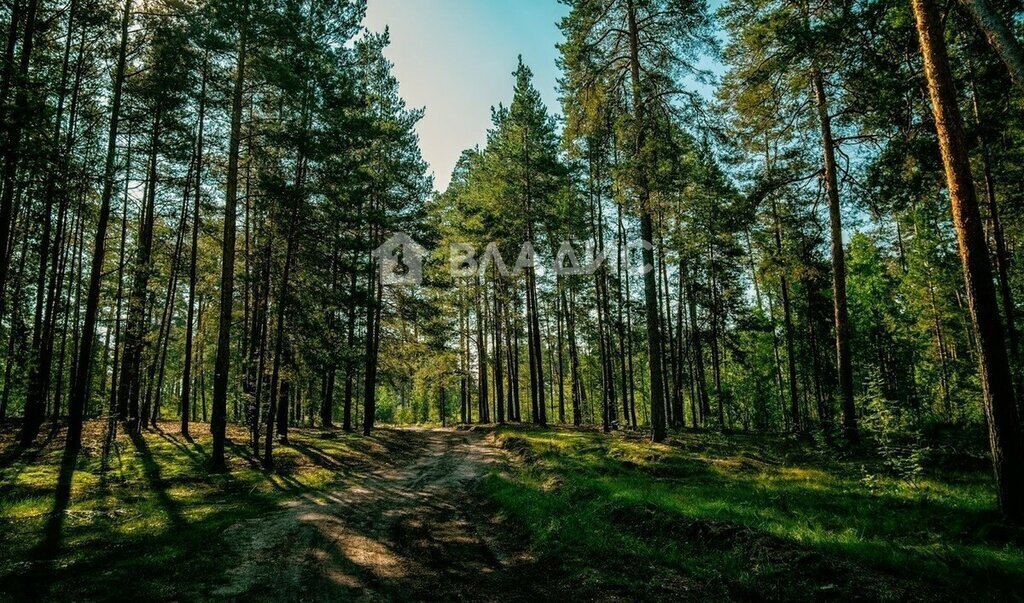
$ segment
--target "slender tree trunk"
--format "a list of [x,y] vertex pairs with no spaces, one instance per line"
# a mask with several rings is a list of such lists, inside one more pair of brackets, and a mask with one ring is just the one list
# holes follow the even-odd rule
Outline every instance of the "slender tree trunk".
[[666,374],[671,377],[666,380],[666,395],[669,425],[677,430],[683,426],[683,413],[681,396],[675,395],[679,390],[678,385],[677,370],[679,354],[677,348],[681,347],[679,333],[675,333],[672,324],[672,316],[671,297],[668,276],[668,269],[664,251],[664,241],[659,234],[659,253],[660,275],[663,292],[662,299],[664,306],[664,331],[668,345],[668,353],[666,357]]
[[564,307],[564,286],[560,277],[557,286],[556,316],[557,344],[558,403],[558,422],[563,425],[566,421],[565,411],[564,380],[564,331],[563,327],[564,321],[564,314],[562,310]]
[[[267,419],[267,429],[264,446],[263,466],[268,469],[273,467],[272,449],[274,432],[275,414],[277,421],[277,434],[284,445],[288,443],[287,397],[280,379],[280,371],[284,349],[284,327],[290,283],[291,269],[298,241],[302,207],[304,203],[304,188],[306,164],[304,149],[300,148],[296,162],[296,172],[294,182],[296,194],[290,216],[287,234],[286,247],[277,306],[274,354],[269,396],[270,400]],[[306,118],[304,114],[302,131],[306,132]],[[278,409],[279,396],[284,399]]]
[[[156,342],[156,351],[150,365],[149,377],[150,383],[147,387],[146,402],[146,409],[150,408],[150,391],[155,390],[150,420],[152,426],[156,426],[160,414],[167,355],[173,323],[179,278],[181,254],[188,221],[189,197],[192,191],[193,166],[195,162],[190,162],[190,167],[186,180],[178,231],[171,259],[171,272]],[[153,378],[154,368],[157,374],[155,384]],[[143,412],[143,422],[146,418],[146,412]]]
[[[117,284],[115,296],[115,335],[111,387],[109,404],[112,411],[111,422],[121,420],[125,415],[125,410],[118,405],[118,399],[117,395],[119,387],[118,381],[121,358],[123,297],[127,233],[128,201],[129,182],[131,175],[131,136],[129,132],[126,156],[124,187],[122,198],[117,277]],[[112,423],[108,429],[111,434],[116,427]]]
[[0,242],[3,252],[0,256],[0,318],[4,309],[4,293],[9,273],[10,263],[7,247],[7,243],[12,233],[14,218],[14,201],[20,155],[21,138],[27,120],[29,92],[29,68],[33,50],[39,0],[29,0],[22,40],[20,62],[15,84],[15,101],[11,114],[3,116],[7,123],[3,157],[2,192],[0,192]]
[[[376,410],[376,395],[378,362],[377,355],[379,343],[379,322],[381,317],[382,295],[382,280],[374,262],[371,258],[367,264],[366,276],[367,284],[364,387],[363,392],[363,436],[369,436],[374,426]],[[379,237],[376,226],[371,226],[372,237],[375,247]],[[466,377],[468,380],[468,362],[466,368]],[[466,388],[468,396],[468,383]]]
[[118,404],[128,409],[128,424],[134,427],[140,420],[140,400],[141,370],[148,322],[146,318],[149,280],[153,270],[152,260],[157,182],[157,162],[161,133],[161,112],[159,106],[154,113],[150,144],[147,183],[141,218],[141,224],[135,261],[135,272],[128,305],[128,314],[124,338],[124,354],[119,381]]
[[938,12],[933,0],[911,0],[931,99],[941,154],[945,168],[970,312],[978,340],[981,379],[999,502],[1005,518],[1015,523],[1024,521],[1024,454],[1009,362],[975,189],[963,132],[963,125]]
[[632,386],[629,380],[627,370],[627,359],[631,352],[627,348],[627,341],[623,307],[624,303],[623,296],[623,288],[624,276],[622,262],[622,250],[626,250],[625,232],[622,207],[622,203],[616,203],[617,221],[617,241],[619,252],[616,258],[616,275],[617,279],[616,296],[617,315],[616,324],[616,329],[619,341],[619,362],[621,389],[621,394],[624,410],[624,422],[628,421],[633,429],[637,428],[635,409],[631,396]]
[[252,445],[255,456],[259,457],[260,453],[259,448],[260,440],[262,401],[263,391],[266,380],[266,356],[269,333],[269,326],[268,321],[271,290],[271,266],[273,243],[273,231],[267,235],[265,247],[262,280],[260,291],[259,308],[257,313],[258,327],[258,344],[254,393],[251,412],[250,423]]
[[30,230],[31,224],[26,221],[21,226],[23,233],[14,289],[11,299],[15,301],[11,314],[7,351],[5,362],[3,390],[0,394],[0,426],[5,422],[12,388],[12,370],[16,359],[15,344],[24,337],[21,313],[21,304],[16,303],[21,297],[25,282],[25,268],[28,255],[28,244],[31,237]]
[[512,316],[515,312],[515,302],[509,301],[513,311],[505,313],[506,325],[505,342],[508,379],[507,388],[507,416],[509,421],[518,421],[516,409],[518,406],[518,375],[516,362],[514,344],[514,338],[519,337],[515,329],[515,322]]
[[355,347],[356,305],[357,283],[356,264],[354,260],[350,270],[350,290],[347,323],[347,334],[345,387],[343,409],[343,428],[345,432],[353,432],[352,418],[353,414],[353,403],[355,379],[355,365],[353,358]]
[[[852,360],[850,346],[850,326],[847,306],[845,261],[837,170],[835,155],[835,142],[832,135],[830,114],[822,75],[818,67],[812,67],[811,77],[821,130],[825,170],[825,178],[829,207],[833,277],[833,289],[836,337],[837,365],[843,414],[844,435],[852,443],[859,442],[859,436],[853,390]],[[797,416],[794,416],[794,427],[798,428]]]
[[693,284],[687,278],[687,299],[689,310],[690,327],[692,340],[691,347],[694,360],[695,379],[699,402],[700,419],[702,424],[706,421],[710,412],[710,403],[707,388],[706,374],[700,329],[697,318],[695,293]]
[[501,305],[501,297],[500,290],[496,284],[493,296],[493,338],[492,343],[494,371],[494,384],[496,417],[499,424],[504,424],[505,420],[504,379],[503,375],[502,332],[501,326],[503,317]]
[[81,447],[82,419],[88,394],[100,292],[100,285],[106,248],[106,234],[110,213],[110,202],[112,198],[123,87],[125,76],[129,26],[131,14],[132,0],[125,0],[121,23],[120,40],[112,93],[110,120],[101,198],[93,253],[90,271],[89,285],[75,377],[69,409],[69,426],[66,438],[66,450],[70,453],[76,453]]
[[469,393],[469,372],[468,351],[468,329],[464,299],[464,291],[460,289],[458,298],[459,308],[459,333],[460,345],[459,349],[460,379],[460,417],[462,425],[470,422],[469,407],[469,403],[468,399]]
[[235,249],[238,185],[238,169],[241,132],[242,104],[246,70],[248,34],[247,12],[250,2],[243,2],[242,21],[238,44],[235,79],[233,87],[225,201],[225,209],[222,245],[222,263],[217,352],[214,373],[214,394],[210,427],[213,438],[210,463],[213,470],[219,471],[225,468],[224,452],[226,435],[227,395],[231,350],[231,326],[233,310]]
[[[684,378],[686,374],[685,366],[689,352],[687,348],[688,336],[685,326],[684,314],[685,300],[685,284],[683,280],[683,269],[682,264],[684,260],[680,258],[677,267],[676,341],[677,339],[674,379],[673,402],[679,414],[679,426],[685,428],[685,406],[683,398]],[[696,427],[695,421],[692,426]]]
[[477,319],[476,324],[477,338],[476,336],[478,365],[478,415],[481,423],[489,423],[489,397],[487,348],[485,334],[487,330],[486,319],[486,294],[478,276],[474,307]]
[[[783,310],[788,366],[788,373],[790,404],[790,413],[792,420],[792,428],[796,431],[800,431],[802,424],[799,411],[796,360],[795,356],[794,329],[788,280],[785,274],[780,272],[779,276]],[[773,199],[771,203],[773,219],[776,253],[781,257],[783,250],[782,246],[781,227],[778,211],[777,202]]]
[[581,378],[575,323],[575,315],[573,311],[575,306],[573,293],[571,289],[569,297],[573,299],[571,306],[565,295],[562,296],[563,311],[566,316],[571,379],[573,426],[578,427],[582,426],[583,416],[582,410],[585,403],[583,399],[583,386]]
[[522,422],[521,410],[522,408],[520,386],[521,382],[520,363],[521,356],[520,343],[521,324],[519,319],[522,316],[517,297],[516,304],[516,315],[513,321],[514,327],[512,358],[512,394],[509,399],[512,400],[514,413],[516,422]]
[[[665,405],[663,393],[662,358],[663,354],[659,318],[656,276],[653,270],[645,270],[644,284],[649,363],[652,440],[658,443],[666,438]],[[636,144],[636,153],[639,158],[644,147],[646,118],[643,111],[644,103],[641,93],[639,54],[640,45],[634,0],[627,0],[632,99],[634,115],[639,131]],[[651,200],[646,174],[640,166],[638,176],[640,224],[642,240],[651,243],[654,238],[650,204]],[[654,267],[654,250],[645,244],[642,253],[644,265]]]
[[709,247],[710,290],[709,294],[710,300],[710,342],[712,365],[712,375],[714,384],[719,427],[724,430],[728,427],[724,411],[724,394],[721,375],[721,363],[720,328],[717,278],[716,274],[714,255],[714,247],[712,243]]
[[[84,243],[83,208],[83,202],[80,195],[71,227],[70,238],[64,250],[64,257],[58,280],[58,291],[63,291],[63,279],[69,274],[71,281],[80,286],[75,287],[75,306],[77,311],[81,279],[83,252]],[[58,362],[56,382],[53,398],[52,420],[55,424],[60,419],[64,392],[64,370],[66,361],[67,339],[72,320],[69,319],[72,303],[73,288],[69,287],[59,312],[63,315],[59,352],[57,354]],[[75,371],[75,365],[72,365],[72,376]],[[83,406],[83,416],[86,409]],[[74,320],[76,327],[78,322]]]
[[208,57],[204,57],[199,101],[195,147],[195,184],[189,267],[188,306],[187,310],[180,406],[180,431],[183,436],[189,437],[189,410],[192,400],[192,367],[194,336],[195,302],[197,278],[198,240],[201,222],[202,178],[206,95],[208,75],[207,65]]
[[[995,256],[1000,296],[1009,344],[1009,354],[1015,377],[1015,389],[1020,392],[1024,387],[1020,380],[1021,366],[1019,334],[1016,323],[1016,311],[1010,281],[1010,255],[1008,251],[996,196],[995,180],[992,171],[989,147],[986,137],[986,125],[982,118],[975,79],[971,67],[972,107],[978,130],[977,141],[981,155],[986,198],[990,221],[992,238],[995,245]],[[983,0],[970,0],[978,3]]]

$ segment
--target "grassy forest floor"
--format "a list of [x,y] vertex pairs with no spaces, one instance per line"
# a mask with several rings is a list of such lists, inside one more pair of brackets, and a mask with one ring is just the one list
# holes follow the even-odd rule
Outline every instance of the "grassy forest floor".
[[[119,435],[103,455],[103,424],[91,422],[73,473],[61,461],[62,432],[57,431],[38,446],[16,454],[10,430],[0,437],[0,599],[143,600],[534,599],[540,597],[710,599],[1004,599],[1024,596],[1024,534],[998,524],[989,469],[975,456],[953,451],[922,472],[893,472],[891,462],[779,437],[685,433],[656,446],[630,435],[519,427],[471,430],[381,429],[370,439],[319,428],[293,430],[291,444],[276,447],[277,470],[265,473],[242,445],[231,446],[229,472],[210,475],[204,468],[210,444],[207,425],[194,425],[195,440],[182,439],[171,422],[136,436]],[[245,442],[243,430],[230,431],[235,442]]]

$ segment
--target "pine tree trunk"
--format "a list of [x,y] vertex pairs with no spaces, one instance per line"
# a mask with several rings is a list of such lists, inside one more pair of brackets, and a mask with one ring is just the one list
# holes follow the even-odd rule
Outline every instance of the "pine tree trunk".
[[513,346],[511,354],[512,395],[510,395],[510,400],[513,405],[514,415],[515,422],[522,422],[521,409],[522,411],[521,398],[521,390],[520,386],[521,382],[520,363],[521,356],[520,343],[521,324],[519,320],[522,311],[517,298],[516,303],[516,315],[513,321]]
[[231,326],[233,310],[235,249],[238,185],[238,170],[241,135],[242,104],[246,69],[248,34],[247,12],[249,3],[244,1],[241,11],[243,20],[239,36],[235,76],[233,85],[223,230],[221,284],[217,349],[214,372],[214,395],[212,403],[212,417],[210,427],[213,438],[210,463],[213,470],[218,471],[225,469],[224,453],[226,436],[227,395],[231,352]]
[[259,298],[259,309],[257,313],[258,327],[258,343],[256,369],[254,377],[255,384],[250,421],[251,438],[254,456],[259,457],[260,452],[261,417],[263,392],[266,381],[266,356],[269,333],[269,310],[271,290],[271,266],[273,243],[274,237],[272,232],[268,234],[264,258],[262,280]]
[[496,417],[499,424],[504,424],[506,419],[505,410],[503,364],[502,344],[503,340],[501,327],[503,318],[500,290],[496,287],[493,296],[493,327],[492,353],[494,368],[494,384]]
[[976,125],[978,129],[977,140],[981,155],[986,197],[992,236],[995,246],[995,256],[1000,296],[1009,344],[1009,354],[1015,377],[1014,385],[1017,391],[1024,390],[1020,376],[1022,368],[1021,363],[1019,334],[1016,323],[1016,313],[1009,275],[1010,267],[1010,255],[1008,251],[996,196],[995,180],[992,172],[989,148],[985,133],[986,124],[982,119],[978,96],[978,92],[972,69],[971,77],[972,95],[972,108]]
[[662,300],[664,307],[664,331],[668,345],[665,372],[670,377],[665,379],[666,385],[666,408],[669,419],[669,425],[677,430],[683,426],[682,398],[676,395],[679,390],[677,375],[679,338],[672,326],[672,316],[671,297],[668,276],[668,270],[664,252],[664,241],[659,234],[659,253],[660,275],[662,290]]
[[[156,352],[152,358],[149,373],[150,382],[147,388],[146,403],[142,418],[144,423],[148,414],[144,411],[151,408],[150,422],[155,428],[160,415],[167,356],[174,316],[179,278],[181,253],[188,222],[189,197],[192,192],[192,182],[194,166],[194,160],[190,165],[186,180],[177,235],[171,259],[171,272],[156,342]],[[150,393],[152,389],[155,399],[150,408]],[[154,369],[157,374],[154,382]]]
[[180,400],[180,432],[186,439],[189,435],[189,410],[192,400],[192,368],[194,337],[195,302],[197,278],[198,238],[201,222],[202,178],[205,117],[208,71],[207,67],[208,57],[204,57],[199,100],[195,149],[195,189],[194,193],[189,268],[188,304],[186,320],[186,330],[183,357],[182,386]]
[[[843,417],[844,436],[852,443],[859,442],[859,436],[853,390],[852,360],[850,346],[850,326],[847,305],[845,261],[837,170],[835,155],[835,142],[832,135],[831,122],[822,73],[815,66],[811,72],[812,85],[818,114],[822,140],[826,189],[829,206],[833,279],[833,290],[836,338],[837,362]],[[798,417],[794,415],[794,428],[799,428]]]
[[566,419],[565,414],[564,377],[564,315],[562,311],[564,307],[564,292],[562,280],[559,276],[557,286],[556,316],[557,362],[558,386],[558,420],[560,424],[564,424]]
[[127,418],[130,428],[136,426],[140,420],[140,393],[142,360],[148,323],[146,318],[149,280],[153,270],[152,259],[157,183],[157,162],[161,133],[161,112],[158,107],[154,114],[150,138],[149,165],[147,172],[147,184],[135,259],[135,272],[128,304],[128,314],[124,338],[124,353],[119,382],[118,405],[127,408]]
[[[56,386],[53,393],[53,402],[51,416],[54,425],[60,420],[62,410],[64,379],[64,370],[67,358],[67,339],[71,323],[68,316],[72,305],[73,288],[69,287],[58,302],[59,307],[56,311],[54,321],[57,314],[62,315],[60,342],[59,350],[56,355],[58,362],[56,373]],[[81,282],[75,280],[81,273],[79,261],[82,257],[80,241],[82,237],[82,201],[80,196],[70,227],[70,237],[64,246],[61,266],[59,270],[57,290],[63,292],[63,283],[67,277],[72,282]],[[83,417],[85,411],[83,407]]]
[[[277,306],[274,353],[269,394],[270,400],[267,417],[267,430],[264,442],[263,466],[269,470],[274,465],[272,452],[275,421],[279,438],[282,444],[288,444],[287,397],[285,387],[281,384],[280,373],[284,348],[284,327],[289,292],[291,271],[299,232],[301,213],[305,200],[304,188],[306,164],[303,149],[300,148],[296,162],[296,172],[294,180],[295,197],[288,224],[285,254]],[[303,130],[307,129],[304,115],[303,120]],[[283,400],[278,408],[278,400]]]
[[687,298],[692,342],[691,347],[694,362],[695,380],[699,403],[698,407],[701,425],[705,423],[710,413],[710,403],[707,388],[706,374],[700,329],[697,319],[696,302],[693,284],[687,278]]
[[79,354],[69,408],[69,426],[66,438],[66,450],[70,453],[76,453],[81,446],[82,421],[88,393],[102,274],[106,248],[106,234],[110,213],[110,203],[113,192],[113,183],[115,171],[123,85],[124,84],[132,0],[125,0],[121,23],[119,48],[114,77],[108,137],[102,190],[94,247],[90,269],[89,286],[86,298],[86,308],[79,347]]
[[[115,296],[115,330],[114,353],[109,404],[111,411],[111,421],[123,420],[124,410],[118,405],[117,396],[119,386],[118,381],[121,358],[123,297],[124,291],[124,275],[126,263],[127,220],[128,214],[128,183],[131,177],[131,161],[132,157],[131,136],[129,132],[125,171],[124,190],[121,205],[121,216],[117,278],[117,284]],[[116,427],[112,423],[109,428],[111,434]]]
[[513,311],[505,313],[505,339],[507,370],[508,377],[507,380],[507,416],[509,421],[518,421],[516,409],[518,406],[518,375],[516,363],[516,359],[514,356],[514,338],[518,337],[513,316],[515,312],[515,306],[514,301],[509,301]]
[[986,244],[963,131],[963,125],[938,12],[933,0],[911,0],[929,89],[940,149],[945,169],[970,312],[978,340],[981,379],[999,502],[1004,517],[1015,524],[1024,521],[1024,453],[1011,373]]
[[[665,405],[663,391],[663,356],[659,317],[660,311],[658,301],[653,249],[645,245],[642,252],[644,266],[650,266],[653,270],[646,270],[644,276],[644,289],[649,361],[651,420],[653,442],[660,442],[666,438]],[[636,144],[636,153],[638,158],[644,146],[646,120],[643,109],[644,103],[641,94],[639,55],[639,38],[634,0],[627,0],[632,97],[634,116],[639,131]],[[653,242],[653,231],[651,201],[647,178],[641,166],[638,173],[639,206],[642,241]]]
[[[369,436],[374,426],[376,407],[377,370],[378,368],[377,357],[382,300],[382,281],[374,262],[371,258],[367,264],[366,276],[367,282],[367,292],[365,348],[365,364],[363,398],[363,436]],[[372,241],[376,244],[380,237],[375,226],[371,227],[373,234]],[[468,362],[465,369],[468,380]],[[468,397],[468,382],[466,388]],[[468,411],[468,400],[466,404]]]
[[[628,348],[624,315],[623,285],[624,279],[621,251],[617,256],[616,267],[617,286],[616,291],[616,302],[617,310],[616,329],[619,341],[619,362],[621,389],[621,393],[624,409],[624,422],[628,421],[633,430],[637,428],[634,400],[631,398],[632,386],[627,369],[627,360],[631,352]],[[622,203],[616,203],[617,219],[617,241],[619,250],[626,250],[625,230],[623,220]]]
[[347,335],[345,387],[343,407],[343,431],[352,433],[353,429],[352,417],[353,413],[353,401],[355,378],[355,364],[352,357],[355,346],[356,305],[355,300],[357,292],[357,278],[354,260],[350,272],[350,287],[349,304],[347,320]]
[[1006,24],[1000,16],[993,11],[986,0],[961,0],[961,1],[991,45],[1002,60],[1015,84],[1024,91],[1024,52],[1011,27]]
[[29,83],[28,79],[30,62],[33,50],[39,0],[29,0],[22,40],[20,61],[15,83],[15,102],[10,115],[4,115],[6,135],[4,141],[2,187],[0,194],[0,251],[5,252],[0,254],[0,318],[4,312],[4,294],[9,274],[10,260],[7,253],[7,243],[13,231],[15,190],[17,186],[17,173],[20,162],[20,150],[22,135],[28,117]]

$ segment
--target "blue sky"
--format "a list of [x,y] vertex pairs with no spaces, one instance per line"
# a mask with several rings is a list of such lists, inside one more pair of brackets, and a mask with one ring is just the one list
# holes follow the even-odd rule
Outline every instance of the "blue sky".
[[560,111],[556,89],[558,74],[556,44],[563,39],[556,25],[568,8],[554,0],[368,0],[366,26],[377,32],[389,26],[392,45],[385,54],[394,64],[394,72],[400,83],[400,91],[410,107],[425,107],[426,113],[418,128],[423,154],[435,175],[435,188],[445,190],[452,170],[462,150],[484,142],[486,130],[490,125],[490,106],[511,101],[514,71],[519,54],[534,72],[536,85],[552,113]]

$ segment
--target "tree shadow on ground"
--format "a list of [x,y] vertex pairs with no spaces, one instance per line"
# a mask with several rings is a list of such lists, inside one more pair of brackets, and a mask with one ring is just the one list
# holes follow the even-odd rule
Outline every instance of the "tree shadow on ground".
[[66,513],[70,505],[73,480],[79,457],[78,451],[65,451],[62,458],[54,495],[54,503],[47,516],[41,539],[28,553],[29,566],[25,576],[19,582],[19,594],[28,600],[44,598],[49,589],[55,569],[55,565],[61,548]]
[[309,459],[313,463],[322,468],[333,471],[345,471],[347,467],[320,448],[307,443],[300,443],[293,440],[289,446]]
[[187,524],[178,505],[167,492],[168,481],[162,478],[162,472],[143,436],[136,429],[127,429],[128,435],[142,464],[143,473],[153,494],[174,528],[184,528]]

